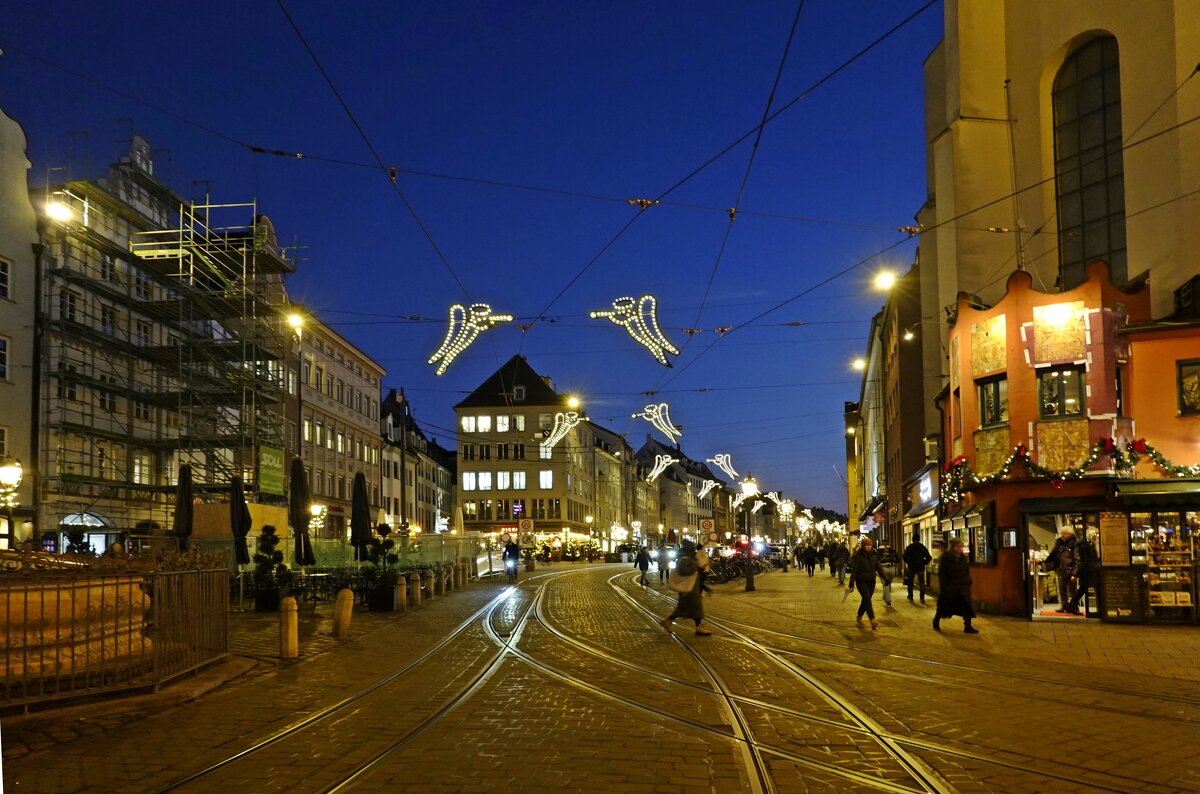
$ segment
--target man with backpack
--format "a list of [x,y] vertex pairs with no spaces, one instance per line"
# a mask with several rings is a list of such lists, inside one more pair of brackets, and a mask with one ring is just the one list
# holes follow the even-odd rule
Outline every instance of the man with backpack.
[[906,566],[905,581],[907,588],[907,599],[912,602],[914,579],[918,586],[921,603],[925,603],[926,577],[926,569],[932,558],[928,549],[920,540],[920,531],[913,531],[913,541],[904,549],[903,560]]

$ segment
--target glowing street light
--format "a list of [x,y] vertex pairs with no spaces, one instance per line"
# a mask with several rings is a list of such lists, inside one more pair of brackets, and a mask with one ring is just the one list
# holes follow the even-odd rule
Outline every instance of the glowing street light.
[[0,505],[7,507],[8,519],[8,538],[10,547],[15,543],[16,537],[14,519],[14,509],[18,503],[17,498],[17,493],[23,478],[23,469],[19,460],[6,456],[0,464]]
[[861,358],[857,358],[852,361],[852,366],[854,370],[861,371],[865,370],[866,364],[865,359]]
[[876,289],[883,291],[889,290],[895,285],[896,277],[894,272],[884,270],[877,273],[874,279],[874,285]]

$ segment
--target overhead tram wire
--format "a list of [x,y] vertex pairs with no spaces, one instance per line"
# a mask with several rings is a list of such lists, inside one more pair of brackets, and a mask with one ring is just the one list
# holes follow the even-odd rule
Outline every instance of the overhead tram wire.
[[706,169],[760,130],[762,126],[769,123],[878,46],[939,1],[930,0],[925,4],[826,74],[757,125],[728,144],[659,194],[630,218],[574,276],[558,291],[538,314],[543,315],[562,297],[645,212],[648,207],[658,203]]
[[471,302],[470,294],[462,281],[403,191],[380,156],[370,139],[318,58],[284,4],[283,0],[276,0],[278,6],[305,50],[371,153],[380,171],[388,180],[395,192],[437,256],[468,302]]
[[[735,332],[751,326],[758,320],[775,312],[817,289],[859,268],[872,260],[889,252],[910,240],[911,236],[906,237],[880,249],[827,277],[781,301],[744,322],[730,327],[728,331],[715,339],[686,364],[674,370],[663,385],[671,383],[716,345]],[[962,219],[1007,200],[1018,194],[1041,187],[1056,180],[1058,174],[1042,179],[955,215],[950,218],[918,231],[918,236],[953,224]],[[1123,144],[1121,148],[1122,152],[1135,148],[1169,133],[1200,121],[1200,115],[1195,115],[1138,140]],[[1189,197],[1199,191],[1190,191],[1151,207],[1139,210],[1139,214]]]

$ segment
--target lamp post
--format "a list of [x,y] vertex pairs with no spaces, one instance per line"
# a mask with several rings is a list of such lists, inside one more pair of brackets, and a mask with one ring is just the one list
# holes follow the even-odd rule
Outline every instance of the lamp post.
[[[746,498],[743,502],[759,493],[759,487],[752,475],[748,473],[747,477],[740,483],[742,493]],[[754,570],[752,554],[747,554],[745,577],[745,591],[750,592],[755,591]],[[744,513],[744,534],[750,537],[749,524],[750,507],[743,507]]]
[[296,390],[297,398],[297,453],[303,460],[303,431],[302,390],[305,384],[304,380],[302,346],[302,330],[304,319],[302,315],[296,312],[287,314],[287,323],[292,329],[296,340],[297,356]]
[[0,465],[0,502],[7,508],[8,526],[7,530],[8,544],[11,548],[16,539],[14,519],[14,509],[18,503],[17,493],[23,478],[23,471],[21,463],[16,458],[6,457]]

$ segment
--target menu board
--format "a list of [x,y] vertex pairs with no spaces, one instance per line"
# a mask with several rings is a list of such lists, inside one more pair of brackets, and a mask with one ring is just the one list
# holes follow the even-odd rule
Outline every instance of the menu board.
[[1130,565],[1129,531],[1127,514],[1118,512],[1101,512],[1099,516],[1101,564],[1105,567],[1114,566],[1118,567]]
[[1101,618],[1103,622],[1124,623],[1146,623],[1146,612],[1143,591],[1143,571],[1141,567],[1126,566],[1124,567],[1105,567],[1100,570]]

